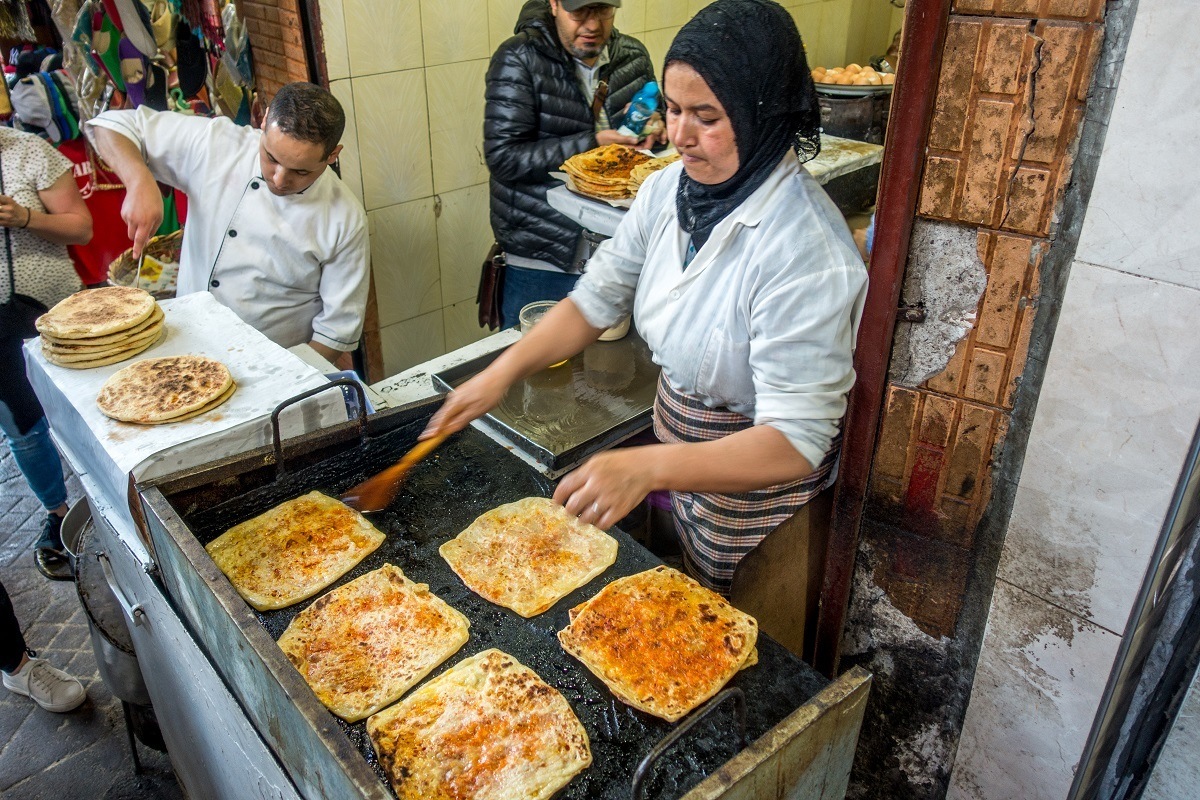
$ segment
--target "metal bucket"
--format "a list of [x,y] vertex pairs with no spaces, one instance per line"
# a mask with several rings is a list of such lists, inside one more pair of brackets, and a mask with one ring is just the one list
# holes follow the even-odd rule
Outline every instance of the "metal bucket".
[[71,574],[75,576],[77,568],[77,560],[80,549],[81,540],[85,527],[91,524],[91,512],[90,507],[86,499],[81,499],[71,506],[64,518],[61,527],[61,538],[69,563]]
[[[76,589],[88,620],[92,644],[100,676],[115,696],[125,702],[149,706],[151,700],[139,668],[132,640],[127,628],[123,611],[110,586],[103,567],[108,556],[99,551],[94,533],[95,527],[89,511],[74,542],[74,560]],[[86,512],[87,506],[84,502],[72,508],[72,513],[82,505]],[[67,545],[66,524],[64,520],[64,545]]]

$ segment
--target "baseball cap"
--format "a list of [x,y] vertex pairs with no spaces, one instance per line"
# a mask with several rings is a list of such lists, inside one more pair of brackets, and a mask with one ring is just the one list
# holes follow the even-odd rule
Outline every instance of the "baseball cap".
[[559,4],[567,11],[576,11],[583,7],[593,5],[607,5],[617,7],[621,7],[621,0],[559,0]]

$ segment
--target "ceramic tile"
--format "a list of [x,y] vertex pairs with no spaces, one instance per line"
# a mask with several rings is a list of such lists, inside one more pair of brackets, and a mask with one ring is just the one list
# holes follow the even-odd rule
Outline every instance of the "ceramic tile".
[[444,307],[443,311],[445,334],[445,349],[449,352],[485,338],[493,333],[485,327],[481,327],[478,322],[478,307],[474,298]]
[[345,3],[344,12],[350,74],[355,77],[418,68],[424,64],[420,19],[420,0],[358,0]]
[[1000,567],[1003,578],[1114,631],[1122,631],[1155,542],[1197,421],[1200,404],[1200,338],[1195,335],[1195,313],[1200,304],[1199,291],[1077,262],[1073,265],[1032,429]]
[[488,181],[489,174],[483,155],[483,129],[486,60],[476,60],[426,68],[426,79],[429,107],[434,191],[441,194]]
[[789,12],[796,24],[806,49],[806,57],[810,66],[814,67],[819,66],[833,67],[838,64],[829,63],[820,43],[821,13],[821,4],[807,4],[788,8]]
[[623,33],[632,35],[640,39],[640,34],[645,31],[646,7],[658,0],[624,0],[621,7],[618,11],[615,23],[615,27]]
[[424,64],[428,66],[484,58],[490,55],[488,27],[483,16],[486,9],[484,0],[421,0],[421,25],[424,48]]
[[[688,0],[687,19],[685,22],[689,20],[704,8],[711,4],[714,0]],[[780,3],[786,7],[789,4],[785,3]]]
[[442,304],[447,306],[476,296],[481,264],[494,239],[489,220],[489,194],[487,184],[472,187],[440,195],[441,211],[437,221],[437,231],[441,278]]
[[670,46],[677,31],[673,29],[649,30],[639,37],[648,50],[655,74],[659,76],[666,53]]
[[386,375],[393,376],[404,370],[446,353],[443,325],[443,311],[439,310],[431,313],[382,328],[380,334]]
[[[821,5],[821,21],[819,30],[808,32],[808,36],[817,39],[812,43],[817,45],[826,66],[835,66],[847,64],[846,53],[851,20],[852,3],[848,2],[828,2]],[[801,30],[802,37],[806,32]]]
[[319,7],[321,26],[321,34],[324,45],[327,75],[330,82],[350,77],[349,58],[347,44],[343,0],[320,0]]
[[666,28],[673,28],[672,34],[690,18],[689,9],[689,0],[647,0],[645,7],[645,18],[644,29],[648,31]]
[[514,29],[524,0],[488,0],[488,27],[490,51],[494,52],[501,43],[514,35]]
[[[1123,65],[1096,177],[1080,237],[1077,259],[1200,289],[1200,228],[1193,222],[1200,214],[1200,194],[1195,189],[1195,169],[1181,168],[1180,157],[1194,148],[1195,131],[1200,127],[1200,104],[1195,103],[1194,72],[1189,54],[1194,36],[1195,5],[1189,0],[1163,0],[1139,9]],[[1155,121],[1148,131],[1147,120]]]
[[358,138],[363,169],[364,205],[370,210],[433,195],[424,70],[405,71],[352,79],[357,119]]
[[1119,645],[1120,638],[1004,582],[998,580],[947,796],[948,800],[1061,800],[1067,795]]
[[341,104],[346,117],[346,126],[342,138],[343,147],[338,160],[341,177],[361,202],[363,198],[363,191],[361,165],[357,135],[357,128],[351,81],[347,79],[331,81],[330,91]]
[[441,294],[434,203],[433,197],[415,201],[369,212],[372,224],[371,249],[380,326],[383,327],[433,311],[441,306]]

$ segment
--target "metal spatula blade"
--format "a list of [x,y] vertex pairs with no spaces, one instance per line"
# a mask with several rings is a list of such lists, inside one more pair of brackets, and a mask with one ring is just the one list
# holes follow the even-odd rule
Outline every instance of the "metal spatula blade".
[[395,498],[404,479],[412,468],[431,453],[449,436],[447,432],[417,443],[402,459],[392,466],[352,487],[341,495],[340,499],[349,506],[361,512],[369,512],[380,511],[388,507]]

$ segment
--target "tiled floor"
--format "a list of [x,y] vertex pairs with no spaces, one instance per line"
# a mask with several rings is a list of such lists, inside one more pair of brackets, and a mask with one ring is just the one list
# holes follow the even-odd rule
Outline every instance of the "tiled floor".
[[[28,645],[44,658],[82,680],[89,698],[76,711],[61,715],[44,711],[27,698],[0,689],[0,797],[13,800],[128,800],[147,798],[171,800],[183,797],[166,755],[138,744],[138,751],[144,774],[135,776],[120,703],[100,680],[91,646],[87,620],[72,582],[50,582],[36,571],[32,551],[44,513],[32,495],[5,445],[0,443],[0,577],[12,601]],[[67,485],[72,501],[81,496],[80,484],[72,478]]]

